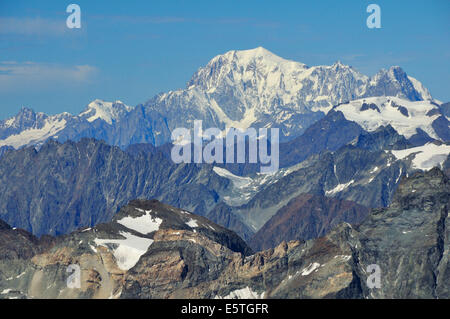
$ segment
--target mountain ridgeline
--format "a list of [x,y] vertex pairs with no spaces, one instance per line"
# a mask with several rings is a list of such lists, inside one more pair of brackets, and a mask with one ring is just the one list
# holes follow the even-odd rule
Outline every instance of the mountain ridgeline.
[[[202,120],[205,128],[216,127],[222,130],[228,127],[246,128],[279,127],[282,141],[287,141],[299,136],[310,126],[325,115],[333,106],[353,100],[375,97],[392,96],[405,101],[433,101],[429,92],[419,81],[409,76],[399,67],[382,70],[372,77],[365,76],[353,68],[338,62],[330,66],[307,66],[301,63],[284,59],[261,47],[255,49],[239,51],[231,51],[215,57],[195,73],[188,82],[186,88],[162,93],[135,107],[129,107],[120,101],[108,102],[97,99],[88,104],[85,110],[77,115],[65,113],[50,116],[24,107],[16,116],[0,121],[0,146],[8,145],[17,148],[29,145],[40,145],[46,140],[51,137],[61,142],[88,137],[105,140],[109,144],[125,148],[131,144],[142,143],[150,143],[157,146],[171,142],[171,133],[175,128],[182,127],[192,129],[193,120]],[[446,112],[444,106],[440,112]]]

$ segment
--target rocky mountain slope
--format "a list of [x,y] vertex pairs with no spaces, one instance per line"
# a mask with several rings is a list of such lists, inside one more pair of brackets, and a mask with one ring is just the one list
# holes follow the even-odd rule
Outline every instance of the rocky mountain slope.
[[[275,248],[253,254],[236,235],[205,219],[154,201],[135,201],[124,207],[112,222],[81,230],[54,240],[51,246],[31,253],[32,257],[12,255],[0,265],[0,297],[5,298],[263,298],[450,298],[450,269],[448,259],[450,246],[448,211],[450,200],[450,181],[441,170],[435,168],[427,172],[419,172],[402,181],[390,207],[372,211],[358,227],[343,223],[324,237],[307,241],[284,242]],[[68,266],[74,264],[80,265],[80,288],[69,288],[66,284]],[[369,266],[375,264],[381,269],[379,287],[369,286],[371,272]],[[0,236],[24,236],[2,223]],[[9,243],[1,240],[0,251],[8,254]]]
[[157,198],[192,211],[205,212],[216,204],[219,196],[217,191],[224,188],[229,181],[213,173],[211,166],[205,165],[185,164],[175,165],[160,152],[140,154],[129,153],[100,141],[89,139],[83,139],[78,142],[68,142],[61,144],[52,140],[47,142],[37,151],[33,147],[7,152],[0,160],[0,217],[13,226],[25,229],[36,235],[49,234],[64,234],[83,226],[90,226],[110,220],[120,207],[135,198]]
[[324,236],[339,224],[345,222],[352,224],[358,224],[369,214],[369,209],[350,201],[336,199],[318,195],[306,194],[301,194],[293,199],[285,206],[276,212],[258,231],[249,241],[249,245],[256,251],[274,248],[284,241],[301,240],[307,240]]
[[[284,169],[299,163],[312,155],[327,151],[335,151],[347,144],[353,142],[358,147],[373,150],[392,150],[410,148],[437,141],[444,142],[449,142],[450,123],[439,107],[432,102],[413,102],[391,97],[380,97],[357,100],[338,105],[329,111],[326,116],[317,121],[305,130],[303,134],[286,142],[279,144],[279,166]],[[260,164],[248,163],[248,158],[244,164],[229,163],[215,165],[226,169],[236,175],[243,176],[260,171]]]
[[382,70],[372,77],[367,77],[351,67],[338,62],[330,66],[315,66],[309,67],[302,63],[284,59],[260,47],[251,50],[231,51],[215,57],[196,72],[188,82],[186,88],[160,94],[141,105],[131,108],[119,101],[113,102],[94,100],[78,116],[65,113],[50,116],[27,109],[23,109],[15,116],[0,122],[0,146],[8,145],[16,148],[29,145],[39,145],[51,137],[61,142],[88,137],[105,140],[109,144],[124,148],[134,143],[149,143],[160,146],[171,141],[171,132],[178,127],[192,128],[193,120],[202,120],[205,128],[217,127],[223,130],[227,126],[246,128],[279,127],[282,140],[289,140],[302,134],[308,127],[321,118],[335,105],[361,98],[384,96],[398,97],[402,101],[399,105],[405,105],[410,101],[433,101],[430,93],[420,82],[409,76],[399,67],[393,67],[388,70]]

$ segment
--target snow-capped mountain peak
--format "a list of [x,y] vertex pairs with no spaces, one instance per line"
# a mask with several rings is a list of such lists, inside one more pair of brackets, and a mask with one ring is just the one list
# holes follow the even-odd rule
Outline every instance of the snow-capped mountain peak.
[[129,112],[131,108],[120,101],[111,102],[107,102],[97,99],[89,103],[87,107],[79,116],[86,119],[87,121],[92,122],[98,119],[103,120],[109,124],[111,124],[125,114]]
[[[198,104],[194,112],[190,111],[188,116],[199,113],[212,114],[215,126],[232,125],[236,127],[247,127],[251,124],[260,127],[280,127],[284,136],[293,136],[297,135],[318,118],[329,110],[332,106],[344,101],[352,100],[362,95],[369,78],[350,67],[338,62],[330,66],[317,66],[309,67],[303,63],[284,59],[261,47],[249,50],[237,51],[231,51],[215,57],[205,66],[198,70],[187,84],[187,89],[171,92],[160,97],[157,107],[153,102],[147,104],[154,111],[164,109],[164,114],[175,112],[170,105],[174,103],[183,109],[187,105]],[[182,103],[180,99],[187,100]]]
[[249,84],[249,82],[254,82],[264,80],[273,84],[278,85],[280,74],[287,76],[291,76],[307,69],[306,65],[301,63],[284,59],[261,47],[253,49],[238,51],[234,50],[215,57],[204,67],[200,68],[193,76],[187,86],[198,85],[208,91],[215,89],[227,84]]
[[388,69],[382,69],[370,79],[365,91],[364,97],[377,96],[395,96],[407,99],[413,101],[428,100],[432,100],[431,94],[428,91],[419,81],[407,75],[405,71],[400,66],[393,66]]
[[335,63],[334,62],[332,66],[331,64],[331,68],[335,69],[342,68],[349,68],[351,67],[344,64],[339,60],[338,59]]
[[215,63],[222,60],[223,61],[234,62],[242,66],[246,66],[258,61],[266,65],[279,66],[285,64],[291,64],[296,65],[301,67],[305,67],[305,65],[299,62],[288,60],[281,57],[277,55],[262,47],[257,47],[257,48],[245,50],[232,50],[220,55],[218,55],[212,59],[210,61],[207,66]]

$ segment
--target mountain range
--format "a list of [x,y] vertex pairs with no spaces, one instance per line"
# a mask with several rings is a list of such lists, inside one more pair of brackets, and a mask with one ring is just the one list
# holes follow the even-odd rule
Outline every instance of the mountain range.
[[[171,142],[171,132],[178,127],[193,128],[193,120],[202,120],[205,128],[216,127],[222,130],[227,127],[248,128],[279,127],[282,141],[290,140],[300,135],[310,126],[338,104],[365,98],[390,96],[398,98],[395,103],[405,107],[420,108],[420,104],[408,103],[412,101],[424,101],[424,108],[430,109],[429,103],[435,103],[427,89],[417,80],[407,74],[399,67],[392,67],[387,70],[381,70],[371,78],[350,67],[338,62],[330,66],[310,66],[281,58],[263,48],[259,48],[241,51],[231,51],[215,57],[195,73],[187,83],[186,88],[157,95],[146,102],[131,108],[119,101],[113,102],[94,100],[78,115],[63,113],[55,115],[48,115],[24,108],[15,116],[0,122],[0,147],[8,145],[16,148],[32,145],[38,145],[51,137],[61,142],[88,137],[105,140],[109,144],[119,146],[123,148],[135,143],[150,143],[157,146]],[[414,117],[418,123],[425,117],[421,112],[417,118],[414,111],[410,111],[408,116]],[[383,110],[383,114],[379,115],[377,121],[382,122],[384,117],[393,115]],[[424,130],[433,138],[442,137],[429,129]],[[427,128],[438,115],[432,114],[426,124]],[[411,130],[424,129],[416,124]],[[369,108],[367,115],[372,112]]]
[[[450,203],[449,180],[440,169],[435,168],[426,173],[418,172],[402,181],[389,208],[372,210],[360,225],[339,224],[326,236],[306,241],[283,241],[277,247],[255,253],[235,234],[203,218],[156,201],[132,201],[121,209],[110,222],[90,228],[83,228],[63,237],[38,239],[25,231],[9,227],[6,223],[0,222],[0,297],[8,298],[231,298],[449,298],[449,246],[448,208]],[[79,266],[79,289],[71,289],[66,283],[68,268],[75,264]],[[379,287],[369,286],[370,266],[375,264],[381,269]]]

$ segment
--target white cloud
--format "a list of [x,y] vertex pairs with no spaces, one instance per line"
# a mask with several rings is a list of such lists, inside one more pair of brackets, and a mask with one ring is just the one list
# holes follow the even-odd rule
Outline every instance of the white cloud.
[[97,72],[95,67],[88,65],[79,65],[69,66],[47,63],[27,62],[5,61],[0,61],[0,91],[9,91],[19,89],[34,89],[51,88],[56,85],[65,84],[73,84],[88,83]]
[[29,36],[36,35],[47,35],[56,36],[61,35],[68,31],[65,18],[60,19],[62,20],[47,19],[38,17],[28,18],[4,17],[0,17],[0,34],[6,34],[25,35]]

